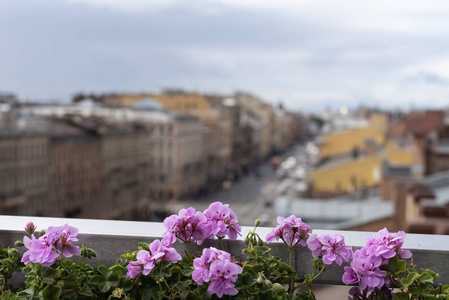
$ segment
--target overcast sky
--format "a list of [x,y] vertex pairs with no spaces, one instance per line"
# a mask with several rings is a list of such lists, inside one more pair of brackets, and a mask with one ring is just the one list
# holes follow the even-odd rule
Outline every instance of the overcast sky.
[[449,103],[449,1],[394,1],[246,0],[33,0],[0,0],[0,91],[7,91],[34,99],[68,101],[74,93],[83,92],[159,91],[164,88],[181,88],[191,91],[230,94],[237,90],[251,92],[272,103],[283,101],[288,108],[309,111],[316,111],[343,106],[354,107],[361,104],[386,108],[446,107]]

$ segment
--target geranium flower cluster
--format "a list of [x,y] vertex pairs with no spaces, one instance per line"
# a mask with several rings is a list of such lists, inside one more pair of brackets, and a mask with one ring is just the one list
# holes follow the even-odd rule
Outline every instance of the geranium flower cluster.
[[291,249],[297,244],[304,246],[308,245],[307,244],[307,240],[312,232],[312,228],[305,223],[301,221],[301,218],[297,218],[294,214],[286,218],[280,216],[277,218],[278,226],[272,230],[273,231],[266,236],[266,242],[270,243],[274,240],[278,241],[279,239],[283,240],[286,245]]
[[[57,227],[49,227],[41,237],[37,238],[31,233],[31,239],[26,236],[23,239],[24,246],[29,250],[24,253],[21,261],[25,264],[32,262],[35,263],[40,263],[43,267],[48,267],[54,264],[57,258],[61,255],[69,258],[75,255],[77,256],[81,254],[81,251],[78,246],[73,245],[73,242],[77,242],[78,229],[65,224],[65,225]],[[32,223],[27,223],[26,228],[28,232],[33,232],[35,228]]]
[[345,245],[343,236],[339,234],[317,236],[316,234],[312,234],[307,242],[308,248],[312,251],[312,255],[315,259],[321,256],[324,264],[329,265],[334,262],[340,265],[344,262],[348,262],[351,258],[353,253],[351,246]]
[[385,228],[378,232],[377,237],[369,239],[364,247],[356,251],[355,252],[350,267],[345,267],[345,272],[342,279],[345,284],[352,284],[359,283],[359,290],[370,292],[374,291],[377,288],[387,287],[390,285],[391,281],[386,271],[381,270],[381,266],[387,264],[390,259],[397,255],[403,259],[409,259],[412,255],[410,251],[402,249],[402,247],[406,234],[402,231],[396,233],[390,234],[388,230]]
[[193,263],[194,269],[192,273],[192,279],[199,285],[203,285],[204,282],[211,282],[207,290],[212,294],[216,294],[220,298],[224,295],[229,295],[233,296],[238,294],[238,291],[233,283],[237,280],[239,274],[242,273],[242,267],[232,261],[230,254],[224,251],[219,250],[213,247],[203,249],[202,257],[195,258]]
[[172,248],[172,243],[175,241],[169,235],[161,240],[154,240],[149,246],[150,251],[142,250],[138,252],[136,257],[138,261],[132,261],[128,263],[127,270],[127,274],[130,278],[134,278],[141,274],[148,275],[152,271],[155,266],[157,262],[165,260],[174,263],[178,262],[182,259],[181,255],[175,250],[177,249]]
[[204,211],[204,215],[206,216],[207,222],[210,226],[210,232],[208,238],[212,238],[215,236],[222,238],[228,236],[230,240],[235,240],[240,233],[242,227],[238,223],[237,217],[234,212],[230,209],[228,204],[223,204],[220,202],[215,202],[210,204],[209,208]]
[[220,202],[213,202],[204,213],[197,211],[192,207],[185,209],[181,209],[178,215],[172,215],[166,218],[163,223],[167,230],[164,234],[165,237],[169,236],[173,238],[178,238],[181,243],[187,243],[192,240],[199,245],[203,243],[205,239],[211,239],[215,236],[222,238],[227,235],[232,240],[236,239],[241,230],[241,227],[234,212],[229,208],[227,204],[225,205]]

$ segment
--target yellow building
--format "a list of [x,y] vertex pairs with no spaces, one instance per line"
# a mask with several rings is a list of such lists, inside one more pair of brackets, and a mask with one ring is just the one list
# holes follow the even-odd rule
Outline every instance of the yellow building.
[[[380,183],[382,170],[382,160],[387,159],[389,164],[409,166],[419,164],[418,155],[413,147],[404,145],[392,140],[387,142],[385,135],[388,125],[388,120],[386,115],[379,114],[371,115],[370,124],[368,127],[332,133],[325,136],[324,141],[322,145],[320,154],[322,158],[330,158],[331,160],[320,168],[310,173],[309,176],[313,186],[313,190],[316,195],[322,194],[331,196],[345,193],[369,187],[377,186]],[[353,153],[356,148],[358,153]],[[340,160],[335,158],[340,156]],[[353,157],[352,153],[357,154]]]
[[121,102],[123,106],[129,106],[134,104],[146,98],[150,98],[160,103],[168,110],[172,110],[186,112],[194,111],[199,110],[210,110],[211,106],[205,95],[194,93],[169,93],[167,94],[123,94],[121,97]]
[[355,149],[361,151],[371,146],[370,143],[374,142],[376,145],[381,146],[385,144],[385,135],[388,124],[388,119],[386,115],[380,114],[373,114],[370,119],[370,125],[367,127],[336,132],[324,135],[320,154],[322,158],[343,155],[351,152]]
[[397,165],[419,165],[419,153],[417,153],[417,149],[410,146],[406,147],[402,146],[393,140],[389,140],[386,146],[386,156],[390,164]]
[[408,166],[416,164],[416,154],[414,149],[410,147],[401,147],[394,141],[389,141],[384,150],[373,154],[360,157],[356,159],[349,157],[339,160],[334,163],[330,163],[310,173],[309,178],[313,184],[313,189],[315,193],[331,194],[341,194],[369,187],[377,186],[380,183],[382,170],[382,163],[383,159],[387,159],[390,164],[397,165],[406,165]]
[[378,154],[375,154],[370,156],[364,157],[354,160],[350,159],[337,164],[330,164],[329,166],[325,166],[310,173],[309,178],[313,184],[313,189],[315,193],[341,194],[353,191],[357,189],[361,189],[377,185],[380,181],[381,171],[382,156]]

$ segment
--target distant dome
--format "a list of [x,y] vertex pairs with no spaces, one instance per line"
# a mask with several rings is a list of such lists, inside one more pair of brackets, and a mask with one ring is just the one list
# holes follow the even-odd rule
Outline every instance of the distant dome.
[[131,106],[132,109],[137,110],[164,110],[164,106],[158,102],[151,98],[146,98],[138,102]]
[[237,101],[233,98],[226,98],[222,100],[222,103],[224,106],[231,107],[235,106],[237,103]]
[[85,99],[84,99],[76,103],[77,106],[82,107],[100,107],[101,105],[100,103],[96,102],[93,100],[89,98]]

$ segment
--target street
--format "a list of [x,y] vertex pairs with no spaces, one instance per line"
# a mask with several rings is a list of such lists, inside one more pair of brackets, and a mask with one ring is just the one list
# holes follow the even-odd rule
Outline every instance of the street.
[[170,211],[176,213],[183,208],[187,208],[191,206],[198,210],[204,211],[213,202],[219,201],[225,204],[229,204],[229,206],[236,214],[240,225],[253,226],[255,219],[261,219],[263,226],[272,226],[276,224],[276,212],[274,212],[274,202],[276,195],[276,190],[281,181],[280,179],[276,178],[273,171],[268,164],[264,164],[260,169],[260,176],[256,177],[253,172],[237,181],[233,183],[229,189],[216,192],[196,200],[181,200],[174,204],[170,204]]

